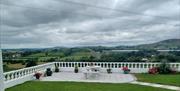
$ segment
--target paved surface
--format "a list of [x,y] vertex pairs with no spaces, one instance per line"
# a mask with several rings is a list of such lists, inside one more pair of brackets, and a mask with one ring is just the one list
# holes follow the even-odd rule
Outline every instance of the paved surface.
[[134,84],[148,86],[155,87],[167,89],[171,90],[180,91],[180,87],[173,86],[165,85],[158,84],[152,83],[141,82],[133,81],[135,82],[131,82],[131,84]]
[[54,74],[50,77],[45,77],[40,80],[43,81],[67,81],[82,82],[91,82],[106,83],[126,83],[131,82],[136,80],[136,78],[134,78],[134,76],[130,74],[126,74],[114,73],[113,74],[101,73],[97,76],[93,78],[86,79],[85,75],[82,73],[72,73],[64,72],[60,72],[58,73],[52,73]]

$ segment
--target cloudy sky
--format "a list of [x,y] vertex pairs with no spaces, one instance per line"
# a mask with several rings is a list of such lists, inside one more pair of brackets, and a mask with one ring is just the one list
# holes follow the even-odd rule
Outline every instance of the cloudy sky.
[[100,46],[98,45],[106,46],[129,45],[135,45],[139,44],[150,43],[167,39],[180,38],[180,0],[1,0],[0,4],[1,8],[1,44],[3,48],[36,48],[43,47],[64,46],[68,47],[81,46]]

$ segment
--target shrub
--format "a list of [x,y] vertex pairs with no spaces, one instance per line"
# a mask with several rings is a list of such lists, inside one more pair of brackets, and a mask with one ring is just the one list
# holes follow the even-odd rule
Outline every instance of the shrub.
[[35,79],[40,79],[40,78],[42,75],[43,74],[38,72],[33,75],[37,78]]
[[53,58],[51,58],[46,61],[48,62],[53,62],[57,59]]
[[122,69],[124,72],[124,74],[128,74],[130,71],[131,70],[127,67],[123,67]]
[[37,62],[32,60],[31,61],[27,61],[26,67],[36,66],[37,64]]
[[163,60],[161,64],[160,64],[158,68],[158,72],[161,74],[167,74],[171,73],[171,69],[169,63],[165,60]]
[[24,61],[22,61],[21,64],[24,65],[27,63]]

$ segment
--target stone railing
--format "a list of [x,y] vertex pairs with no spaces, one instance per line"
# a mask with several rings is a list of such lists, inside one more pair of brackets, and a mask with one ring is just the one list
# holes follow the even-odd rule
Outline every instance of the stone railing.
[[19,84],[23,83],[27,81],[33,80],[34,78],[33,76],[35,72],[40,71],[44,71],[48,68],[50,68],[54,69],[55,65],[54,67],[54,63],[46,63],[48,64],[44,64],[36,66],[25,68],[13,71],[7,72],[4,73],[4,80],[5,88],[8,88],[16,85]]
[[[33,77],[34,73],[38,71],[45,72],[45,71],[47,68],[51,68],[53,71],[55,68],[55,66],[59,67],[60,71],[63,72],[73,72],[75,66],[78,66],[80,73],[86,66],[91,65],[100,66],[102,68],[101,71],[102,72],[106,72],[107,67],[112,69],[112,72],[117,72],[121,73],[122,71],[122,67],[129,67],[127,68],[131,69],[131,73],[144,73],[148,72],[148,69],[153,67],[157,67],[160,63],[145,63],[121,62],[51,62],[53,63],[48,63],[40,65],[27,68],[25,68],[13,71],[7,72],[4,73],[4,80],[5,88],[7,88],[23,83],[27,81],[34,80],[35,78]],[[180,63],[170,63],[170,65],[172,68],[176,68],[179,72],[180,70]]]
[[[122,67],[129,67],[127,68],[131,69],[131,73],[144,73],[148,72],[149,68],[155,67],[159,66],[160,63],[146,63],[130,62],[54,62],[56,66],[58,66],[59,67],[61,71],[73,71],[75,66],[78,66],[80,71],[81,71],[84,69],[82,68],[90,65],[93,65],[102,67],[101,73],[102,72],[106,72],[107,67],[108,68],[111,68],[113,72],[122,72]],[[178,69],[176,70],[180,71],[180,63],[170,63],[170,66],[173,68]]]

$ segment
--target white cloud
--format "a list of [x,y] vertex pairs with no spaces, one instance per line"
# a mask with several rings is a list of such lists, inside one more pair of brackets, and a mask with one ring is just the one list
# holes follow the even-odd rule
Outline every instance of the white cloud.
[[[117,2],[115,6],[115,0],[93,0],[89,1],[79,0],[72,0],[72,2],[77,2],[82,3],[91,4],[90,7],[82,5],[62,2],[57,0],[35,0],[31,1],[21,0],[20,4],[13,0],[2,1],[8,5],[2,5],[4,12],[1,16],[3,21],[2,29],[2,44],[3,48],[40,47],[63,46],[81,46],[102,45],[106,46],[127,45],[134,45],[144,43],[149,43],[166,39],[176,38],[180,38],[180,22],[178,19],[180,15],[179,10],[180,10],[180,6],[177,2],[179,0],[166,0],[168,1],[160,0],[154,0],[150,1],[144,0],[121,0]],[[118,9],[120,11],[113,11],[109,9],[102,9],[95,7],[93,9],[92,5],[104,7],[112,8],[113,3],[114,1],[114,9]],[[120,10],[126,10],[134,12],[134,13],[121,12]],[[170,17],[167,19],[162,17]],[[139,12],[136,15],[135,12]]]

